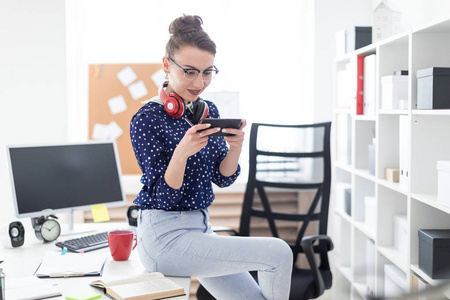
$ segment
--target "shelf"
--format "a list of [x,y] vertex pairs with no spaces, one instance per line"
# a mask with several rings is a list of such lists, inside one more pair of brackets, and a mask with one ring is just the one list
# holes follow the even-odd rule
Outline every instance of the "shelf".
[[388,246],[384,247],[385,246],[379,246],[378,249],[380,253],[388,259],[394,264],[398,267],[404,272],[407,273],[408,271],[408,267],[406,254],[401,252],[396,248],[392,246]]
[[410,266],[412,272],[424,282],[429,284],[434,287],[438,287],[440,289],[442,288],[441,292],[447,297],[450,298],[450,280],[436,280],[431,278],[425,273],[420,269],[418,265],[415,264]]
[[415,115],[422,115],[439,116],[450,116],[450,109],[437,109],[423,110],[419,110],[415,109],[417,110],[412,110],[412,114]]
[[407,115],[409,114],[409,110],[402,110],[399,109],[395,110],[379,110],[378,113],[380,115]]
[[436,194],[425,194],[415,193],[411,193],[411,197],[418,201],[419,201],[430,206],[439,210],[447,213],[450,214],[450,207],[447,207],[442,205],[438,203],[437,196]]
[[[342,103],[342,92],[356,95],[358,76],[364,76],[365,84],[363,94],[375,102],[363,105],[370,108],[374,104],[375,115],[355,115],[351,109],[335,108],[334,144],[341,162],[334,164],[333,183],[345,183],[351,187],[351,217],[346,214],[343,207],[330,216],[339,219],[333,231],[337,238],[344,239],[345,243],[337,244],[336,251],[345,254],[341,264],[351,266],[338,275],[342,281],[351,283],[342,288],[336,287],[340,299],[363,299],[368,286],[381,298],[384,293],[385,264],[393,264],[408,275],[404,279],[394,278],[392,282],[406,287],[410,291],[416,289],[411,271],[433,285],[437,285],[441,282],[431,280],[417,268],[419,253],[419,238],[417,232],[421,229],[450,229],[450,208],[439,203],[437,199],[438,178],[437,161],[450,160],[450,109],[417,110],[418,86],[416,74],[418,70],[430,67],[450,67],[450,17],[389,38],[335,58],[334,77],[340,88],[335,95],[335,103]],[[379,109],[391,106],[382,101],[383,89],[380,79],[398,70],[409,70],[407,85],[408,93],[405,109]],[[357,71],[357,56],[376,54],[375,65],[371,64],[373,57],[369,57],[362,74]],[[401,183],[386,180],[384,175],[386,168],[399,168]],[[372,155],[374,151],[370,144],[375,144],[375,157]],[[364,279],[374,277],[373,283]],[[353,76],[354,82],[344,76]],[[364,267],[365,274],[359,267]],[[368,263],[365,258],[371,259]]]
[[399,183],[397,182],[393,182],[383,179],[378,179],[378,182],[380,185],[395,191],[402,194],[407,195],[407,191],[401,188]]

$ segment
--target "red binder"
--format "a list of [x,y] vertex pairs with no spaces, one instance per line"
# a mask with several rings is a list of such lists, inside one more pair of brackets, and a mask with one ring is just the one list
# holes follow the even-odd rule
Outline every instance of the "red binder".
[[364,112],[364,59],[365,55],[358,55],[357,58],[357,81],[356,102],[356,115],[362,115]]

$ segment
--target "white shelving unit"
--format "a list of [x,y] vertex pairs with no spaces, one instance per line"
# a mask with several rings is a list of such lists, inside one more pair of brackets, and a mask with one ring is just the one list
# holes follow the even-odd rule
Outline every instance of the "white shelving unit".
[[[365,47],[336,58],[334,62],[336,105],[334,116],[334,143],[336,152],[333,173],[333,184],[345,183],[351,185],[351,215],[346,213],[341,201],[336,201],[335,188],[333,194],[334,207],[331,211],[332,238],[335,243],[333,259],[333,299],[365,299],[368,294],[383,296],[385,291],[385,265],[393,265],[398,269],[401,279],[393,279],[398,286],[406,282],[406,292],[415,290],[424,283],[435,287],[442,281],[431,279],[418,268],[419,229],[450,229],[450,209],[437,203],[437,160],[450,160],[450,110],[417,110],[417,70],[432,67],[450,67],[450,19],[421,27]],[[376,54],[375,116],[354,115],[351,109],[339,106],[337,96],[339,92],[338,73],[358,55]],[[381,77],[391,75],[398,70],[409,70],[408,87],[408,109],[396,110],[381,110]],[[397,215],[406,216],[406,246],[402,252],[394,244],[394,220]],[[405,185],[385,180],[384,170],[388,167],[399,167],[402,159],[407,173]],[[375,150],[375,176],[369,173],[368,145],[372,143],[374,132],[376,137]],[[374,197],[374,201],[367,215],[364,197]],[[375,221],[369,225],[366,217]],[[400,130],[400,120],[405,126]],[[347,152],[342,155],[343,147]],[[447,292],[443,299],[450,296]]]

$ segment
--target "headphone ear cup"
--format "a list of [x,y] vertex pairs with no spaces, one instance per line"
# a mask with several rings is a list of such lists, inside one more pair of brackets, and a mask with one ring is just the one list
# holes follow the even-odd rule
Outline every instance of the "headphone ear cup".
[[177,118],[181,117],[184,113],[184,102],[181,98],[181,97],[176,94],[171,94],[167,97],[167,101],[163,101],[165,110],[169,116],[174,117],[172,118]]
[[178,118],[182,116],[183,115],[185,110],[184,106],[184,102],[182,98],[178,95],[174,93],[169,94],[169,97],[165,92],[163,88],[167,86],[167,82],[166,81],[160,89],[160,97],[163,103],[164,107],[165,110],[168,115],[174,118]]
[[193,114],[193,120],[192,120],[194,124],[198,124],[204,119],[208,116],[209,112],[209,108],[207,104],[207,103],[202,100],[198,99],[195,103]]

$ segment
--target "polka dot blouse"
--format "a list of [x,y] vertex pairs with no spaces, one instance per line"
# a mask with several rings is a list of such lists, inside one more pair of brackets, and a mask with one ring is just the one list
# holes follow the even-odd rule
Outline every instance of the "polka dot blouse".
[[[188,158],[182,186],[178,189],[171,188],[164,179],[165,172],[176,147],[191,126],[182,118],[187,117],[191,120],[193,115],[189,110],[180,118],[176,119],[169,116],[162,105],[154,101],[150,101],[135,114],[131,120],[130,133],[133,149],[142,173],[141,182],[144,185],[134,202],[142,209],[185,210],[193,210],[207,208],[214,199],[212,183],[220,187],[227,187],[235,181],[240,172],[240,165],[232,176],[226,177],[219,173],[219,165],[228,152],[228,148],[223,137],[209,137],[207,146],[194,155]],[[218,108],[210,101],[205,100],[209,107],[209,118],[219,118]]]

